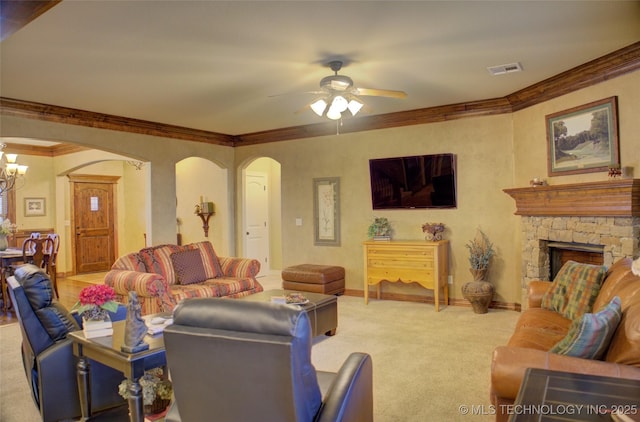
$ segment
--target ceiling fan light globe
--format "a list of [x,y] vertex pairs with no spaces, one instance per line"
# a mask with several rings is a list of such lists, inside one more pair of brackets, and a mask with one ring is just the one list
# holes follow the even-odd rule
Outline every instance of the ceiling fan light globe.
[[310,105],[310,107],[318,116],[322,116],[327,106],[327,102],[323,99],[319,99]]
[[337,112],[341,113],[347,110],[348,105],[348,101],[342,96],[338,95],[339,96],[335,96],[333,100],[331,105],[331,109],[333,109],[337,110]]
[[332,120],[339,120],[341,117],[341,112],[334,108],[333,105],[329,108],[329,109],[326,115],[326,117]]
[[364,104],[354,99],[352,99],[348,104],[348,108],[352,115],[355,116],[360,110],[363,106]]

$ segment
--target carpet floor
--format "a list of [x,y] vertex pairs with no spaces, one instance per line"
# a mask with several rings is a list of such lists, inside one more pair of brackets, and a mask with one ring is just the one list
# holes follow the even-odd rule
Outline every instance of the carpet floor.
[[[448,421],[495,420],[491,415],[467,415],[460,412],[460,406],[485,406],[488,414],[489,406],[490,366],[491,352],[495,347],[506,343],[520,314],[513,311],[491,310],[486,314],[474,314],[470,308],[449,306],[436,313],[433,305],[407,302],[371,300],[366,306],[362,298],[340,296],[338,300],[339,323],[336,335],[331,337],[322,336],[315,339],[312,354],[312,361],[318,370],[336,372],[350,353],[358,351],[372,355],[374,378],[374,415],[377,422],[444,420]],[[40,419],[30,394],[20,358],[20,333],[17,323],[0,327],[0,422],[36,422]]]

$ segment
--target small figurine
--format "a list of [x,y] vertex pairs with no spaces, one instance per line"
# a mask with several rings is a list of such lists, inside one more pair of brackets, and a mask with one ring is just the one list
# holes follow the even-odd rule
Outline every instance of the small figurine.
[[201,214],[201,206],[198,204],[196,204],[195,207],[194,214]]
[[144,342],[144,338],[147,333],[148,329],[141,315],[141,307],[136,292],[130,291],[128,296],[129,300],[128,302],[124,336],[124,342],[121,348],[122,351],[128,353],[134,353],[149,349],[149,344]]

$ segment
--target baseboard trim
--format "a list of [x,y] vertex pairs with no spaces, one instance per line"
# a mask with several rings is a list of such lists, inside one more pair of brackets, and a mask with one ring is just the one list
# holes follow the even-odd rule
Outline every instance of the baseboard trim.
[[[423,296],[392,293],[381,292],[381,300],[391,300],[422,303],[433,304],[435,303],[433,296]],[[521,310],[521,304],[517,303],[509,303],[496,301],[492,301],[489,308],[493,309],[510,310],[520,312]],[[467,307],[471,308],[471,304],[465,299],[453,298],[449,298],[449,306]],[[349,289],[345,289],[344,295],[364,298],[364,290]],[[377,300],[375,296],[370,294],[370,300]]]

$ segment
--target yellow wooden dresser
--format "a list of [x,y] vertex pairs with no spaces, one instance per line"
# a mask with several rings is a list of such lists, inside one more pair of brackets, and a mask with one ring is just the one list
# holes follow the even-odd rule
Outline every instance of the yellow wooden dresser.
[[364,301],[368,304],[369,292],[369,286],[375,285],[377,289],[377,298],[380,299],[381,287],[381,281],[410,283],[415,282],[426,288],[434,291],[435,310],[439,312],[440,296],[440,290],[443,290],[443,303],[448,306],[448,240],[434,242],[422,241],[364,241]]

